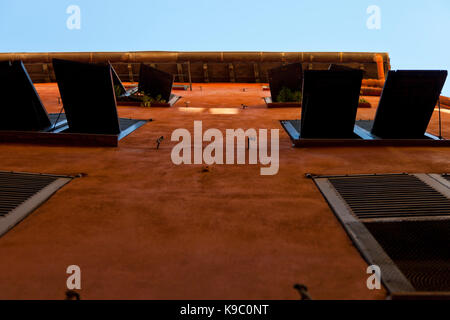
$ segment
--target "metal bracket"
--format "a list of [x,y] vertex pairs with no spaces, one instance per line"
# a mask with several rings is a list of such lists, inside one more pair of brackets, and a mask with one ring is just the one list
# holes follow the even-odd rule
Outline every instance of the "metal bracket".
[[229,71],[230,82],[234,83],[235,82],[236,82],[235,76],[234,67],[233,63],[229,63],[228,65]]
[[179,80],[181,82],[185,82],[184,79],[183,69],[181,64],[177,63],[178,81]]
[[203,63],[203,69],[204,81],[205,83],[209,83],[208,68],[208,67],[207,63]]
[[42,67],[44,74],[46,74],[47,78],[46,80],[47,82],[51,82],[50,70],[49,69],[48,64],[44,63],[43,62]]
[[132,64],[129,63],[128,65],[129,79],[130,82],[134,82],[133,71]]
[[259,67],[258,63],[254,63],[253,65],[255,80],[256,83],[259,83],[260,81],[260,76]]

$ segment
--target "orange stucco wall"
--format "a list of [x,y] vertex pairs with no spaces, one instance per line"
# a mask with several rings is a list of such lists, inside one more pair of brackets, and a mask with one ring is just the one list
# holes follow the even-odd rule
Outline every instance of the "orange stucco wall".
[[[120,116],[155,119],[120,142],[118,148],[76,148],[11,145],[0,145],[0,170],[7,170],[61,174],[87,173],[86,177],[74,180],[0,240],[0,299],[64,299],[67,265],[76,264],[82,268],[81,299],[298,299],[298,293],[291,288],[295,282],[308,285],[312,299],[385,299],[385,291],[369,291],[366,286],[366,264],[311,180],[304,177],[305,173],[328,174],[384,173],[399,172],[448,172],[450,149],[440,148],[388,147],[366,148],[318,148],[294,149],[277,120],[300,118],[300,109],[266,109],[261,97],[269,94],[257,84],[194,84],[194,92],[182,91],[183,98],[171,109],[155,109],[119,107]],[[213,165],[206,171],[203,165],[175,166],[170,159],[171,150],[175,143],[170,141],[172,130],[179,128],[192,129],[194,120],[203,120],[203,128],[271,128],[280,129],[280,170],[277,176],[265,177],[259,174],[260,165]],[[36,87],[50,113],[59,111],[56,84],[43,84]],[[361,109],[357,118],[372,119],[378,97],[367,97],[375,106],[371,109]],[[444,136],[450,139],[450,114],[443,112]],[[429,128],[432,133],[437,133],[437,118],[436,113]],[[156,139],[161,136],[165,138],[159,150],[155,149]],[[185,101],[190,101],[189,108],[185,108]],[[240,104],[249,105],[244,111]]]

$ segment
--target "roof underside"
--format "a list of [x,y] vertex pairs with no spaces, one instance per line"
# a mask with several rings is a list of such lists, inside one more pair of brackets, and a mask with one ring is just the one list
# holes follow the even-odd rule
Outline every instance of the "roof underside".
[[111,62],[119,75],[122,81],[134,82],[138,80],[140,63],[145,63],[175,75],[175,80],[181,82],[189,82],[189,73],[192,83],[220,82],[255,83],[268,83],[267,70],[283,65],[283,64],[301,62],[304,70],[326,70],[332,62],[367,71],[364,78],[373,79],[378,79],[377,65],[374,59],[377,54],[383,58],[385,73],[390,69],[390,61],[388,53],[313,52],[154,52],[150,51],[146,52],[106,52],[60,53],[0,53],[0,61],[15,60],[23,60],[28,71],[34,83],[54,82],[55,78],[52,63],[53,58],[73,60],[82,62],[103,63]]

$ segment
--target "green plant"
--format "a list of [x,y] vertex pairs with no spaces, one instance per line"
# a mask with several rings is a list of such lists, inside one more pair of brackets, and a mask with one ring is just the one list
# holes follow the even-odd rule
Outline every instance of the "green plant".
[[276,102],[300,102],[302,98],[302,94],[301,91],[293,91],[286,87],[282,87],[277,97],[276,98]]
[[359,101],[359,103],[367,103],[369,102],[365,99],[364,98],[360,98]]
[[118,97],[119,97],[123,94],[125,93],[120,85],[114,85],[115,96]]
[[[143,107],[150,107],[155,103],[166,103],[166,99],[162,99],[161,95],[156,96],[156,98],[154,98],[146,94],[144,93],[146,92],[140,91],[142,92],[137,92],[131,95],[123,96],[118,96],[118,100],[124,102],[135,102],[139,103]],[[115,90],[120,90],[120,88],[115,88]]]
[[162,99],[162,97],[163,96],[159,95],[155,98],[152,97],[147,95],[143,92],[140,92],[141,97],[142,97],[141,101],[141,106],[146,107],[151,107],[152,103],[166,103],[166,100]]

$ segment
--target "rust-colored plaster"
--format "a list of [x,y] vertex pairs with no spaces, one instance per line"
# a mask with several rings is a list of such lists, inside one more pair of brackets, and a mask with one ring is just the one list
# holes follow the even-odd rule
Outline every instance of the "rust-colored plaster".
[[[120,116],[154,120],[121,141],[118,148],[49,147],[18,145],[0,145],[0,170],[7,170],[61,174],[87,173],[87,177],[75,179],[0,240],[0,299],[64,299],[67,265],[78,264],[82,270],[81,299],[298,299],[298,294],[292,287],[294,283],[306,284],[313,299],[385,299],[385,291],[369,291],[366,286],[366,265],[312,181],[304,177],[305,173],[326,174],[346,174],[400,172],[449,172],[449,149],[441,148],[384,147],[368,148],[319,148],[293,149],[286,133],[282,130],[278,120],[300,118],[300,109],[267,109],[260,97],[268,95],[259,84],[194,84],[194,91],[181,92],[183,98],[171,109],[119,107]],[[205,173],[202,165],[174,166],[169,156],[175,143],[170,141],[171,132],[177,128],[193,129],[193,120],[203,120],[203,128],[280,128],[280,172],[274,177],[259,176],[260,165],[214,165]],[[49,112],[59,112],[57,85],[41,84],[36,86]],[[373,119],[378,97],[366,97],[375,107],[360,110],[358,118]],[[444,136],[450,138],[450,114],[443,112]],[[435,114],[430,131],[437,134],[437,118]],[[160,149],[156,150],[156,138],[165,136]],[[190,101],[189,108],[185,108],[185,101]],[[244,111],[241,104],[249,106]]]

